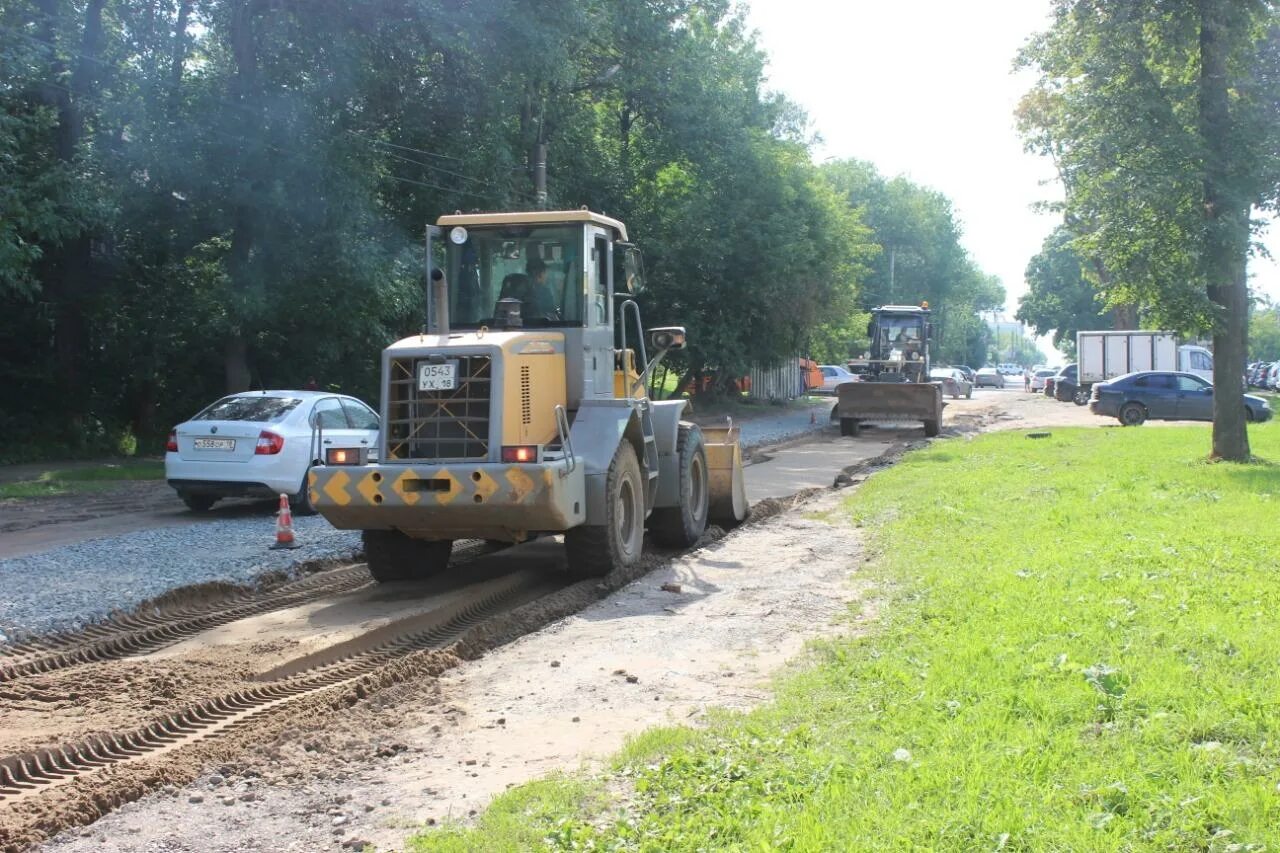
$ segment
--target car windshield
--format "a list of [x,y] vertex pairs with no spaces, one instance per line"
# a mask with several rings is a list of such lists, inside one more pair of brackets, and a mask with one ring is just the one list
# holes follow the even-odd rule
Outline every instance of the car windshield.
[[192,418],[192,421],[213,420],[264,422],[274,422],[282,419],[300,404],[301,399],[289,397],[257,396],[246,397],[232,396],[223,398],[203,410]]
[[497,301],[509,298],[520,300],[522,325],[535,327],[558,326],[578,326],[582,324],[583,280],[581,260],[582,228],[517,225],[498,228],[453,228],[448,235],[448,256],[450,324],[462,328],[477,328],[483,325],[496,325]]

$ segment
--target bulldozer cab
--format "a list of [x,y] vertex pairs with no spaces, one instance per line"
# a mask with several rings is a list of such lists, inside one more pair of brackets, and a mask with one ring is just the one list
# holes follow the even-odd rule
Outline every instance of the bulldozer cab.
[[867,331],[870,345],[866,367],[869,378],[881,381],[927,381],[930,367],[930,338],[932,332],[928,308],[911,306],[886,306],[873,310]]

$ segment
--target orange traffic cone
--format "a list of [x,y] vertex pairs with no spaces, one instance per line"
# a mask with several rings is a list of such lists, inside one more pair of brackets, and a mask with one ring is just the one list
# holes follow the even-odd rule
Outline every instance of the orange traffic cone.
[[273,550],[282,549],[294,549],[300,547],[299,543],[295,541],[291,510],[287,495],[282,493],[280,497],[279,509],[277,514],[276,533],[276,541],[269,549]]

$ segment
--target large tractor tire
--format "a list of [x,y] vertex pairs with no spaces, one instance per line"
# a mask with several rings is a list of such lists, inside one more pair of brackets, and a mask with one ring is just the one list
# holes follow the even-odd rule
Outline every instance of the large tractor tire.
[[935,420],[923,420],[924,432],[927,438],[938,437],[940,429],[939,421]]
[[859,419],[855,418],[840,418],[840,434],[844,437],[859,437],[861,430],[861,423]]
[[364,530],[362,536],[366,560],[371,576],[379,583],[424,579],[442,571],[448,566],[453,544],[452,540],[424,540],[414,539],[397,530]]
[[623,439],[615,452],[606,476],[604,525],[582,525],[565,532],[565,543],[570,577],[581,579],[603,576],[614,570],[630,568],[640,561],[643,549],[645,510],[645,488],[636,454],[631,444]]
[[707,525],[709,498],[708,467],[701,429],[696,424],[681,422],[678,429],[677,447],[680,505],[673,507],[655,508],[650,518],[649,528],[656,541],[664,546],[683,548],[692,547],[701,537]]

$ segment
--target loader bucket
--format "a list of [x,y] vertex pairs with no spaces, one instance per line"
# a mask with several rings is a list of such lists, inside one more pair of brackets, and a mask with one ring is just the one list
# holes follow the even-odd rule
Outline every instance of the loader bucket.
[[745,485],[738,428],[730,425],[719,427],[701,427],[707,459],[709,487],[709,521],[728,529],[740,524],[747,516],[749,509]]
[[857,435],[859,423],[866,421],[921,421],[927,436],[937,436],[942,416],[942,394],[940,385],[932,383],[866,382],[849,382],[837,386],[838,403],[834,414],[840,421],[842,435]]

